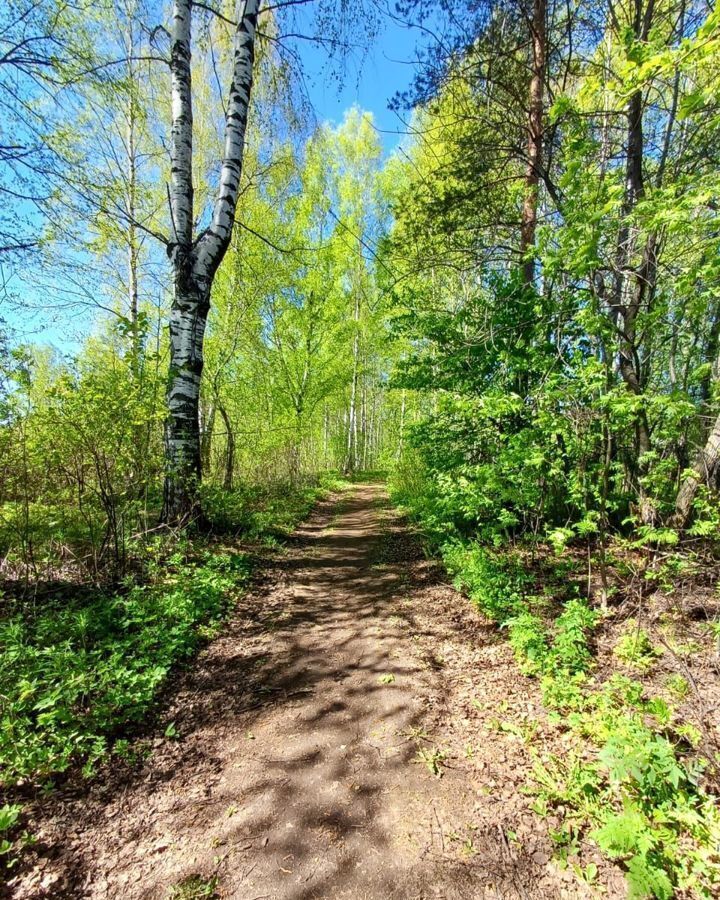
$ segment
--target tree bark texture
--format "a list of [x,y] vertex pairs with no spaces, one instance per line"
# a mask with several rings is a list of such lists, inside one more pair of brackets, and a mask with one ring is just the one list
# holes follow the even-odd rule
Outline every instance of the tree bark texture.
[[168,249],[173,268],[174,294],[170,319],[170,361],[165,438],[166,473],[164,495],[163,522],[183,525],[198,514],[197,490],[201,476],[201,440],[199,418],[200,387],[203,365],[203,344],[213,279],[231,240],[242,167],[244,143],[252,85],[258,6],[258,0],[245,0],[239,10],[233,48],[233,71],[225,117],[224,152],[218,189],[209,228],[197,237],[193,235],[194,210],[192,173],[193,157],[193,126],[191,68],[192,0],[173,0],[171,52],[172,113],[170,202],[173,234]]
[[671,523],[676,527],[684,529],[690,521],[693,503],[699,486],[704,483],[710,483],[717,473],[720,462],[720,414],[709,435],[705,446],[698,454],[690,472],[682,482],[676,500],[676,509]]
[[546,28],[547,0],[533,0],[533,12],[531,25],[532,69],[529,97],[527,158],[527,167],[525,179],[525,192],[521,222],[520,251],[522,259],[522,282],[526,285],[534,284],[535,277],[535,261],[533,255],[537,225],[538,191],[542,158],[543,132],[543,112],[547,41]]
[[[657,236],[653,231],[648,235],[641,250],[638,247],[638,228],[631,220],[636,206],[645,196],[644,168],[643,93],[638,89],[629,96],[626,112],[626,133],[627,137],[625,183],[621,225],[618,233],[613,290],[610,302],[611,315],[619,337],[618,366],[620,374],[628,390],[638,397],[642,397],[645,380],[640,364],[639,343],[637,320],[642,310],[648,308],[653,298],[657,273]],[[647,471],[644,459],[651,449],[651,435],[645,405],[641,402],[635,417],[637,473],[640,480],[639,491],[640,518],[644,524],[652,524],[656,517],[656,508],[644,491],[642,480]],[[638,40],[646,41],[653,17],[654,1],[650,0],[644,9],[642,0],[635,0],[633,30]]]

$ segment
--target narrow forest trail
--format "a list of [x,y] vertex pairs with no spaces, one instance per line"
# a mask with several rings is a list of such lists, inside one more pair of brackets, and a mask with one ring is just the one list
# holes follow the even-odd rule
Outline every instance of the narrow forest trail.
[[[173,691],[164,721],[175,721],[180,740],[157,739],[154,751],[139,768],[108,774],[88,792],[51,799],[42,822],[38,863],[16,886],[19,897],[162,898],[188,875],[217,876],[217,895],[244,900],[267,898],[379,898],[583,897],[582,884],[553,865],[546,824],[529,810],[530,799],[520,791],[532,762],[522,729],[551,735],[534,686],[518,673],[505,641],[443,580],[391,509],[381,485],[360,485],[346,495],[323,502],[277,560],[265,583],[247,595],[221,637],[207,648]],[[497,726],[498,719],[514,723],[509,731]]]

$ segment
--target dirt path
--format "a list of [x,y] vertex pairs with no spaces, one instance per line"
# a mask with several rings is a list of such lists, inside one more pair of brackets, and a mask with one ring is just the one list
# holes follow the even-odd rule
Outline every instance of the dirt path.
[[[89,791],[52,798],[36,811],[41,837],[36,864],[15,886],[15,897],[162,898],[188,876],[217,877],[216,895],[243,900],[321,898],[378,898],[572,897],[584,894],[575,877],[554,867],[545,824],[529,811],[530,800],[519,791],[531,763],[522,728],[550,732],[531,683],[519,676],[505,644],[439,576],[389,508],[382,487],[366,484],[321,505],[279,559],[265,586],[248,594],[223,636],[210,645],[176,687],[163,721],[174,721],[181,740],[156,739],[153,752],[140,767],[108,774]],[[498,718],[514,721],[517,733],[498,728]]]

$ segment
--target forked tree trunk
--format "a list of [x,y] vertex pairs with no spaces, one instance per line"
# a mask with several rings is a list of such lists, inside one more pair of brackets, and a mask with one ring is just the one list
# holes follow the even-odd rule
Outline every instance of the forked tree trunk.
[[203,344],[213,278],[231,240],[241,172],[245,132],[252,86],[255,40],[259,0],[246,0],[240,6],[234,39],[232,76],[225,119],[224,152],[218,189],[209,228],[196,238],[193,233],[194,212],[192,175],[193,133],[191,69],[191,26],[192,0],[174,0],[171,45],[172,109],[170,196],[172,224],[172,239],[168,246],[174,277],[174,295],[170,319],[170,358],[165,439],[166,471],[162,520],[171,524],[185,524],[199,513],[197,491],[201,475],[201,442],[199,418],[200,384],[203,366]]

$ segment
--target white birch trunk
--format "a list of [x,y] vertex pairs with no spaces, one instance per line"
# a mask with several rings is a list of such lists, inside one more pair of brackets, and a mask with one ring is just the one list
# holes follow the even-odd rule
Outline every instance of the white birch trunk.
[[174,296],[170,319],[170,367],[167,399],[168,413],[166,428],[166,470],[163,521],[183,524],[198,514],[197,489],[201,475],[201,455],[199,417],[200,384],[203,366],[203,343],[213,278],[231,240],[242,166],[244,143],[252,85],[258,0],[247,0],[240,6],[234,40],[232,81],[230,86],[225,123],[224,152],[218,191],[209,228],[195,239],[193,233],[194,210],[192,177],[193,135],[191,64],[192,0],[174,0],[171,43],[172,112],[170,197],[172,221],[172,239],[168,249],[173,268]]

